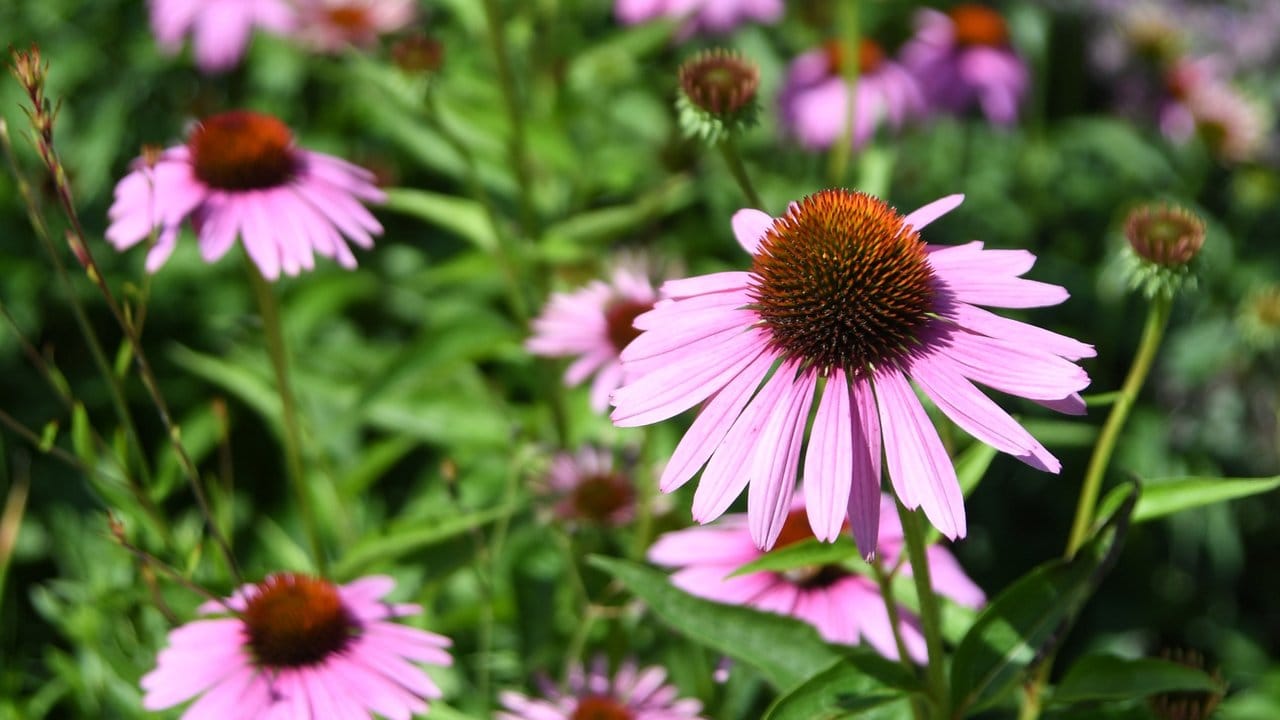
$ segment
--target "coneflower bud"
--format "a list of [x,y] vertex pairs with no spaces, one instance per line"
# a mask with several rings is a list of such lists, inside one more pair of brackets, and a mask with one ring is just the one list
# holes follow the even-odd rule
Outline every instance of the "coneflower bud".
[[677,102],[681,127],[689,137],[697,137],[714,144],[728,134],[742,130],[754,123],[757,110],[756,94],[759,83],[759,72],[757,66],[735,51],[717,48],[699,53],[683,63],[679,70],[680,93]]
[[391,57],[396,66],[407,74],[419,74],[436,72],[441,68],[444,58],[444,47],[441,42],[423,33],[417,33],[398,40],[391,46]]
[[1203,246],[1205,238],[1205,225],[1203,220],[1190,210],[1178,206],[1161,203],[1141,205],[1130,212],[1125,222],[1124,234],[1128,242],[1129,274],[1131,287],[1140,288],[1148,298],[1163,294],[1170,297],[1181,287],[1194,288],[1195,280],[1191,266]]

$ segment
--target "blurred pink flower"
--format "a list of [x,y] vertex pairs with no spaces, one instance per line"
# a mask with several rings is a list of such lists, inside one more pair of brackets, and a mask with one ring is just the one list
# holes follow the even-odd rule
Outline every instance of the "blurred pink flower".
[[161,47],[169,53],[177,53],[187,33],[192,34],[194,53],[198,67],[207,72],[222,72],[238,64],[245,51],[252,31],[256,27],[278,34],[286,34],[293,29],[295,21],[294,12],[289,2],[282,0],[150,0],[149,4],[152,29]]
[[783,16],[784,8],[782,0],[616,0],[615,13],[619,21],[625,24],[636,24],[661,18],[686,19],[680,35],[686,37],[696,33],[707,34],[724,34],[732,31],[740,25],[747,22],[770,24],[778,22]]
[[1250,160],[1261,151],[1265,143],[1267,124],[1262,110],[1222,78],[1223,72],[1214,57],[1180,59],[1170,67],[1165,76],[1166,96],[1159,111],[1159,125],[1163,134],[1175,143],[1185,144],[1198,134],[1213,153],[1228,161],[1239,162]]
[[1006,125],[1016,122],[1019,105],[1028,88],[1029,71],[1025,63],[1010,47],[1005,22],[997,12],[982,5],[965,3],[954,6],[947,14],[931,9],[921,9],[915,14],[916,34],[902,49],[902,62],[918,79],[932,108],[940,111],[960,113],[977,104],[991,123]]
[[448,638],[389,621],[394,618],[421,613],[418,605],[388,603],[382,599],[395,587],[392,578],[372,575],[342,586],[307,576],[283,572],[242,588],[224,602],[210,601],[199,608],[203,615],[237,614],[193,621],[170,632],[169,646],[158,654],[157,667],[141,679],[146,710],[162,710],[199,697],[183,714],[184,720],[253,720],[259,718],[370,718],[374,713],[393,719],[427,712],[427,700],[442,697],[438,687],[417,664],[451,665]]
[[651,309],[658,294],[644,272],[621,262],[615,269],[610,281],[595,280],[577,291],[553,293],[539,316],[532,321],[533,336],[526,341],[526,348],[535,355],[555,357],[577,357],[566,370],[564,381],[567,386],[576,386],[595,373],[590,393],[591,407],[599,412],[607,409],[609,396],[625,380],[619,354],[639,333],[632,324],[635,317]]
[[[865,641],[886,657],[897,660],[899,655],[885,603],[874,578],[856,574],[840,564],[800,568],[784,571],[760,571],[729,577],[737,569],[766,555],[753,544],[746,515],[727,515],[712,526],[690,528],[661,535],[648,552],[650,562],[679,569],[672,576],[673,584],[691,594],[725,604],[743,605],[800,619],[814,626],[827,642],[855,645]],[[934,591],[966,607],[975,608],[986,602],[983,592],[969,579],[952,554],[939,544],[926,549]],[[891,496],[880,496],[882,518],[878,534],[879,557],[888,570],[903,562],[903,573],[909,577],[912,570],[903,551],[903,534]],[[801,493],[795,493],[776,546],[782,548],[814,537],[809,527]],[[915,617],[904,607],[899,608],[900,630],[909,655],[918,663],[927,660],[925,642]]]
[[[791,62],[779,99],[782,125],[806,147],[815,150],[831,147],[845,132],[848,115],[848,86],[840,74],[844,51],[839,41],[831,41],[825,47],[804,53]],[[885,56],[880,47],[872,41],[864,40],[859,51],[852,147],[856,149],[865,145],[879,125],[886,124],[897,130],[905,120],[924,111],[924,97],[916,80],[903,66]]]
[[666,670],[656,666],[639,669],[633,662],[624,662],[611,677],[603,659],[597,659],[588,673],[581,666],[573,668],[569,677],[568,692],[561,692],[548,682],[541,690],[546,699],[536,699],[511,691],[501,692],[499,699],[506,712],[497,712],[494,720],[700,720],[701,704],[695,699],[679,699],[676,688],[666,683]]
[[588,445],[575,454],[560,453],[554,458],[545,483],[546,492],[556,498],[555,512],[560,519],[571,522],[584,522],[617,526],[630,521],[634,515],[635,497],[633,482],[627,475],[616,469],[612,451]]
[[350,46],[368,47],[374,44],[381,35],[392,33],[405,28],[415,20],[417,3],[413,0],[303,0],[299,4],[299,25],[296,36],[315,50],[333,53],[340,52]]
[[192,129],[187,143],[135,161],[133,170],[117,184],[106,237],[119,251],[134,246],[158,229],[158,236],[146,259],[146,270],[154,273],[172,255],[182,223],[190,218],[204,259],[211,263],[224,255],[238,237],[264,277],[275,280],[282,271],[291,276],[314,267],[313,252],[334,259],[345,268],[357,265],[343,235],[361,247],[372,247],[372,234],[380,234],[383,228],[359,201],[380,202],[385,195],[373,185],[371,173],[335,157],[298,148],[288,127],[272,116],[246,111],[233,111],[206,118]]
[[754,257],[751,271],[717,273],[664,283],[663,300],[634,323],[643,333],[621,352],[628,383],[613,394],[617,426],[649,425],[703,404],[660,477],[660,488],[667,493],[684,484],[705,464],[693,503],[693,519],[703,524],[721,515],[748,486],[749,529],[758,548],[772,548],[787,519],[814,395],[821,395],[804,459],[806,508],[815,536],[827,542],[836,537],[848,517],[860,550],[870,556],[878,534],[882,449],[893,490],[907,508],[920,508],[942,533],[952,539],[966,535],[964,503],[952,463],[910,380],[951,420],[978,439],[1039,469],[1057,473],[1061,464],[1015,420],[978,389],[975,382],[1067,412],[1084,412],[1078,392],[1089,384],[1088,375],[1071,360],[1094,356],[1092,346],[977,307],[1033,308],[1059,304],[1069,296],[1062,287],[1020,278],[1036,261],[1029,251],[984,249],[981,241],[950,247],[925,244],[918,231],[960,204],[962,195],[947,196],[903,217],[881,199],[837,188],[805,197],[776,219],[756,209],[740,210],[731,221],[738,241]]

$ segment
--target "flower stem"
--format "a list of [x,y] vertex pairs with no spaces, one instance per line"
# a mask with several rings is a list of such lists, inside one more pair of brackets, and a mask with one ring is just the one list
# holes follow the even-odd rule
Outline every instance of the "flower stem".
[[718,145],[731,173],[746,197],[752,208],[764,210],[764,205],[753,185],[747,173],[739,152],[736,141],[733,135],[729,133]]
[[848,98],[846,122],[840,135],[832,146],[829,159],[830,182],[833,187],[839,187],[844,183],[853,146],[856,117],[856,91],[860,71],[859,62],[859,49],[861,42],[861,32],[857,4],[857,0],[846,0],[835,4],[840,41],[845,45],[841,57],[841,74],[848,91]]
[[[898,606],[894,597],[892,586],[893,575],[897,572],[895,567],[894,571],[886,572],[880,557],[878,555],[871,564],[872,570],[886,608],[900,662],[906,669],[914,675],[916,671],[909,654],[901,630],[901,624]],[[916,720],[924,720],[925,710],[918,695],[913,694],[911,699],[912,717]]]
[[1116,397],[1089,462],[1081,489],[1076,512],[1066,547],[1066,557],[1072,557],[1084,542],[1094,521],[1094,512],[1102,480],[1111,458],[1120,432],[1150,370],[1164,334],[1172,308],[1172,299],[1164,295],[1158,295],[1151,301],[1137,352],[1120,391]]
[[926,669],[929,689],[940,719],[950,717],[950,693],[944,662],[940,604],[933,590],[926,550],[925,533],[918,513],[909,510],[899,501],[897,505],[920,608],[920,616],[928,653],[928,663]]
[[270,285],[262,276],[258,269],[246,255],[246,265],[263,324],[266,347],[272,364],[281,405],[283,434],[287,473],[298,504],[304,530],[308,536],[317,571],[322,576],[327,576],[328,564],[318,526],[311,494],[306,481],[301,450],[301,436],[295,401],[290,382],[287,352],[282,329],[278,302]]
[[532,183],[523,110],[517,91],[509,50],[503,33],[505,25],[498,0],[483,0],[490,42],[494,56],[501,89],[511,127],[510,148],[510,162],[517,181],[520,222],[521,229],[527,240],[533,241],[538,235],[537,221],[532,198]]

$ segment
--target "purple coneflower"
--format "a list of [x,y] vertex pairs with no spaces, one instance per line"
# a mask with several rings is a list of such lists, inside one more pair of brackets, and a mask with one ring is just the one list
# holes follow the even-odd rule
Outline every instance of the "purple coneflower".
[[1159,124],[1162,133],[1174,143],[1185,144],[1198,135],[1213,153],[1225,160],[1236,162],[1247,161],[1257,155],[1265,143],[1266,122],[1259,108],[1222,78],[1222,70],[1214,57],[1178,59],[1165,73],[1165,86],[1167,95],[1160,109]]
[[[779,99],[781,119],[785,128],[809,149],[824,149],[831,146],[845,133],[848,120],[848,86],[840,72],[847,57],[843,43],[832,40],[822,48],[803,53],[791,62]],[[886,124],[897,130],[907,118],[920,114],[924,109],[924,99],[916,79],[901,65],[886,57],[878,44],[864,38],[859,49],[852,145],[854,149],[864,146],[879,125]]]
[[364,248],[372,247],[372,235],[382,233],[382,227],[360,201],[381,202],[384,196],[368,171],[335,157],[298,148],[288,127],[272,116],[246,111],[232,111],[207,118],[195,125],[186,143],[134,161],[134,169],[116,186],[106,237],[118,250],[130,248],[158,230],[157,238],[146,259],[146,270],[154,272],[165,263],[175,247],[181,223],[189,219],[197,234],[202,258],[213,263],[228,251],[238,237],[264,277],[275,280],[282,271],[290,276],[314,267],[314,253],[334,259],[343,267],[352,268],[357,263],[347,244],[347,239]]
[[235,615],[197,620],[171,631],[167,648],[160,652],[155,669],[142,678],[143,706],[150,711],[168,708],[198,697],[181,716],[186,720],[247,720],[259,718],[369,718],[374,714],[404,720],[427,711],[427,700],[441,697],[440,689],[417,664],[451,665],[448,638],[391,622],[393,618],[419,614],[418,605],[389,603],[381,599],[395,587],[392,578],[372,575],[342,586],[304,575],[281,573],[244,587],[224,602],[207,602],[199,609],[204,615],[225,614],[229,608]]
[[532,354],[554,357],[576,357],[565,372],[564,383],[571,387],[581,383],[594,373],[595,377],[590,390],[591,407],[599,412],[607,409],[609,396],[625,380],[619,354],[639,333],[632,324],[636,317],[652,308],[657,298],[657,292],[645,273],[624,263],[616,267],[609,282],[597,280],[574,292],[553,293],[539,316],[532,321],[534,335],[526,341],[526,347]]
[[149,0],[151,27],[162,48],[171,53],[178,52],[187,33],[192,34],[194,53],[198,67],[207,72],[220,72],[229,69],[238,63],[244,53],[253,29],[260,28],[279,34],[289,33],[294,26],[295,18],[291,4],[282,0]]
[[[898,659],[899,655],[885,602],[874,578],[856,574],[840,564],[825,565],[781,571],[762,571],[729,577],[739,568],[765,555],[754,545],[745,515],[727,515],[711,526],[690,528],[661,535],[648,552],[649,561],[678,569],[672,576],[672,583],[689,593],[721,603],[743,605],[794,617],[813,625],[827,642],[854,645],[865,641],[887,658]],[[975,608],[986,602],[983,592],[967,577],[952,554],[938,544],[927,548],[931,577],[935,591],[963,606]],[[881,496],[883,520],[878,529],[879,557],[888,570],[906,560],[903,549],[903,534],[890,496]],[[807,520],[802,497],[797,492],[777,540],[778,549],[814,537]],[[925,643],[916,618],[905,608],[899,607],[900,633],[911,659],[922,662],[927,658]],[[909,563],[902,570],[910,576]]]
[[1020,102],[1029,85],[1029,72],[1025,62],[1010,48],[1005,20],[995,11],[982,5],[965,3],[954,6],[947,14],[931,9],[920,9],[916,16],[916,34],[902,49],[902,61],[918,79],[931,106],[938,110],[960,113],[977,104],[991,123],[1009,125],[1016,121]]
[[666,670],[656,666],[639,669],[634,663],[626,662],[610,677],[604,659],[597,659],[589,672],[576,666],[570,675],[567,692],[561,692],[548,682],[543,688],[544,699],[534,699],[512,691],[500,693],[500,700],[506,712],[497,712],[495,720],[700,720],[701,704],[695,699],[679,699],[676,688],[666,683]]
[[560,453],[553,460],[545,482],[547,493],[556,499],[555,513],[560,519],[570,522],[583,522],[601,525],[621,525],[631,520],[635,509],[635,492],[632,480],[616,468],[612,451],[587,445],[575,454]]
[[1009,415],[973,385],[973,381],[1068,412],[1084,412],[1079,393],[1090,379],[1072,360],[1094,355],[1092,346],[977,307],[1031,308],[1061,304],[1069,295],[1062,287],[1020,278],[1035,262],[1027,251],[985,249],[980,241],[952,247],[926,245],[919,231],[963,201],[960,195],[947,196],[903,217],[879,198],[836,188],[805,197],[776,219],[754,208],[737,212],[732,223],[736,238],[753,257],[751,271],[719,273],[666,282],[661,289],[665,299],[634,322],[644,332],[621,353],[630,382],[614,394],[614,423],[620,426],[650,425],[706,402],[659,479],[663,492],[680,487],[706,464],[693,503],[693,518],[702,524],[719,517],[747,486],[750,536],[762,549],[774,546],[788,515],[813,399],[820,396],[804,459],[806,510],[816,537],[828,542],[837,536],[847,517],[862,553],[873,553],[878,528],[882,447],[892,488],[906,508],[921,508],[940,532],[953,539],[967,533],[963,500],[952,464],[910,380],[952,421],[981,441],[1041,469],[1057,473],[1060,463]]
[[782,0],[616,0],[615,13],[619,21],[625,24],[635,24],[660,18],[687,19],[681,30],[682,37],[687,37],[696,33],[709,34],[725,34],[748,22],[771,24],[778,22],[783,16],[784,8]]
[[303,0],[299,6],[299,25],[296,36],[317,51],[335,53],[352,46],[366,47],[374,44],[381,35],[392,33],[408,26],[415,19],[417,3],[412,0]]

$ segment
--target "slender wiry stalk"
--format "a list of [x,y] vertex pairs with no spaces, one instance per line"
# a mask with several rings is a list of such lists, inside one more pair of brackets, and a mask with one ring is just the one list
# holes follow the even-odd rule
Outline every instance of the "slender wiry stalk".
[[861,33],[857,0],[844,0],[835,4],[840,41],[844,44],[844,50],[841,54],[841,74],[848,91],[848,101],[845,127],[830,150],[829,165],[830,181],[833,187],[841,187],[844,183],[853,146],[855,129],[857,85],[860,71],[859,62],[859,49],[861,42]]
[[515,81],[511,58],[504,33],[505,23],[498,0],[483,0],[491,47],[494,57],[499,81],[511,129],[511,135],[509,140],[510,162],[518,184],[518,197],[521,229],[527,240],[536,239],[539,233],[532,197],[533,188],[527,144],[524,110]]
[[747,173],[738,150],[736,141],[731,133],[719,143],[719,148],[731,173],[746,197],[752,208],[764,210],[764,206]]
[[1102,481],[1120,433],[1150,370],[1164,334],[1172,307],[1172,299],[1164,295],[1157,295],[1150,304],[1136,355],[1095,445],[1081,488],[1076,512],[1066,547],[1066,555],[1069,559],[1086,540],[1094,519],[1095,508]]
[[265,343],[271,362],[281,403],[281,417],[287,473],[295,496],[303,526],[309,540],[317,571],[323,576],[327,576],[328,563],[315,512],[312,494],[308,485],[302,457],[300,427],[289,372],[289,363],[282,329],[278,302],[271,286],[262,276],[255,265],[246,257],[246,265],[263,324]]
[[898,501],[897,506],[920,607],[920,617],[928,654],[926,673],[931,697],[938,712],[936,718],[950,718],[950,694],[944,660],[940,605],[933,588],[926,549],[925,534],[918,513],[908,510]]
[[[896,569],[892,572],[886,572],[880,557],[878,555],[871,564],[874,576],[884,602],[901,664],[910,672],[914,674],[916,670],[907,649],[901,630],[899,610],[892,588],[892,582]],[[912,715],[915,720],[925,720],[925,709],[917,697],[913,696],[911,701]]]

